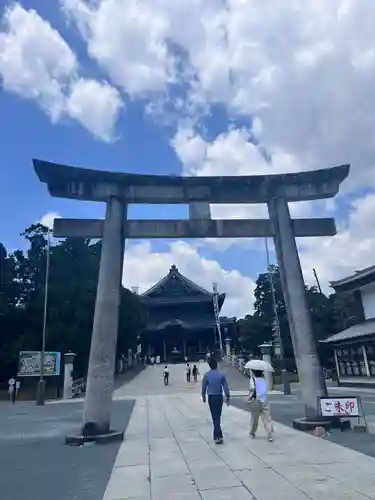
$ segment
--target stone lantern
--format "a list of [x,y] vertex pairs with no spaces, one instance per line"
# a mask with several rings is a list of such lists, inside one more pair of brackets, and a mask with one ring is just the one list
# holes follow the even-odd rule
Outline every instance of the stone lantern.
[[70,351],[64,354],[64,382],[63,395],[63,399],[72,399],[73,395],[72,391],[73,385],[73,369],[74,361],[76,354]]

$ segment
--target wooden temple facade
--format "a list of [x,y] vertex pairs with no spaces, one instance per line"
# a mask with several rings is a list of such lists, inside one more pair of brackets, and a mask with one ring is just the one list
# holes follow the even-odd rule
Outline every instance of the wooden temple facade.
[[[219,338],[214,309],[214,294],[204,289],[181,274],[174,264],[167,275],[151,288],[140,296],[141,302],[146,311],[147,324],[141,335],[142,354],[146,356],[159,356],[162,362],[180,362],[187,358],[191,361],[204,357],[207,352],[217,350],[219,346]],[[236,332],[236,318],[230,318],[222,317],[220,321],[223,343],[226,337],[233,338]],[[225,300],[225,293],[220,293],[217,298],[220,312]]]

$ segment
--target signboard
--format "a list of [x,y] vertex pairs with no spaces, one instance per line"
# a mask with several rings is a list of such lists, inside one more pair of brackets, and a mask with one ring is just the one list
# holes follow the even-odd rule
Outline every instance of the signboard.
[[[19,360],[19,367],[18,376],[40,376],[41,364],[41,351],[20,351]],[[44,369],[44,376],[53,376],[60,375],[61,357],[61,352],[45,352]]]
[[359,402],[357,397],[341,397],[339,398],[320,398],[320,407],[322,416],[351,417],[359,417],[360,413]]

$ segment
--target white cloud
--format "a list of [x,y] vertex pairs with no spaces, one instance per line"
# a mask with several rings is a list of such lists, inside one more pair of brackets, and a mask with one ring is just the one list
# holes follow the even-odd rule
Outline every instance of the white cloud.
[[75,55],[67,43],[55,29],[34,10],[26,10],[18,3],[13,3],[5,10],[3,18],[4,31],[0,31],[0,75],[4,88],[25,98],[34,99],[49,116],[54,123],[65,116],[78,120],[84,127],[97,137],[104,140],[110,140],[118,114],[121,107],[121,101],[116,90],[107,84],[90,80],[80,79],[78,75],[79,66]]
[[[182,163],[184,174],[203,175],[235,175],[289,172],[319,168],[350,162],[352,166],[351,174],[342,191],[374,187],[375,169],[375,117],[371,104],[375,99],[375,52],[373,45],[375,10],[369,0],[291,0],[282,3],[270,0],[145,0],[61,0],[64,9],[75,22],[87,44],[88,53],[100,66],[110,80],[133,98],[148,97],[156,110],[161,99],[188,120],[176,130],[172,144]],[[76,56],[56,30],[34,11],[27,11],[18,4],[12,4],[4,13],[4,31],[0,32],[0,75],[5,89],[37,101],[54,121],[67,114],[79,121],[95,135],[105,140],[113,137],[114,124],[121,105],[119,94],[109,84],[80,79]],[[373,194],[355,203],[345,228],[336,237],[304,241],[302,261],[305,270],[316,267],[326,280],[344,274],[352,267],[362,267],[370,263],[373,253],[372,209]],[[201,131],[198,112],[207,111],[214,104],[220,104],[235,125],[237,116],[252,120],[253,128],[235,126],[209,140]],[[255,206],[212,206],[213,217],[266,217],[266,208]],[[329,214],[335,209],[330,201],[291,205],[292,215]]]
[[5,89],[19,94],[26,98],[36,99],[42,108],[49,114],[54,121],[59,118],[64,108],[64,91],[68,88],[71,76],[77,71],[77,62],[76,57],[62,37],[45,21],[33,10],[28,11],[16,3],[5,10],[3,21],[5,25],[5,31],[0,33],[0,75]]
[[46,212],[41,218],[39,222],[43,225],[49,228],[49,229],[53,229],[54,219],[59,218],[61,218],[61,215],[56,212]]
[[[273,174],[298,171],[298,167],[291,155],[276,153],[271,156],[266,155],[260,146],[254,143],[255,131],[259,130],[260,124],[255,121],[255,129],[251,130],[245,128],[237,129],[231,129],[227,132],[219,134],[216,138],[211,141],[206,140],[198,133],[191,129],[179,128],[171,143],[178,157],[183,165],[183,172],[187,175],[209,176],[218,175],[250,175]],[[238,205],[211,205],[211,211],[213,219],[221,219],[268,218],[268,210],[265,204],[258,205],[254,204],[242,204]],[[313,202],[308,201],[289,204],[292,216],[299,217],[308,217],[314,213],[327,214],[327,208],[331,204],[321,200]]]
[[176,265],[182,274],[194,281],[208,290],[212,290],[212,282],[217,281],[219,291],[228,294],[222,311],[223,315],[239,317],[253,311],[253,293],[255,285],[251,279],[242,275],[236,270],[224,270],[217,261],[207,259],[201,256],[195,247],[183,241],[177,241],[169,245],[169,251],[156,253],[152,251],[150,243],[146,242],[130,246],[125,253],[123,277],[123,284],[129,288],[139,285],[139,294],[144,292],[167,274],[172,264]]
[[[220,291],[227,292],[227,297],[223,314],[240,317],[253,311],[253,294],[256,276],[252,278],[243,275],[237,271],[223,269],[217,261],[206,259],[199,252],[199,245],[191,244],[181,241],[170,243],[169,250],[162,252],[153,252],[149,242],[131,245],[125,252],[123,282],[126,287],[139,286],[140,294],[148,289],[166,274],[172,264],[176,264],[182,273],[210,291],[214,280],[218,282]],[[347,224],[341,228],[338,236],[319,238],[299,239],[298,244],[301,262],[306,283],[316,285],[312,271],[313,267],[317,270],[323,290],[328,293],[333,291],[329,289],[329,281],[348,275],[356,270],[373,264],[375,252],[375,226],[372,222],[375,209],[375,192],[353,202]],[[263,263],[258,273],[265,271],[265,258],[264,241],[254,240],[258,243],[258,247]],[[269,245],[271,252],[271,261],[275,262],[273,246],[269,239]],[[226,240],[220,240],[220,244],[224,244]]]
[[68,97],[66,105],[67,111],[70,116],[78,121],[85,127],[95,136],[100,138],[105,141],[109,142],[113,139],[115,131],[115,125],[118,114],[122,106],[122,102],[118,91],[113,87],[105,83],[101,83],[94,80],[80,79],[72,85],[71,93]]
[[312,277],[312,268],[316,269],[326,290],[328,291],[328,282],[348,275],[356,270],[375,264],[375,226],[373,222],[375,207],[375,194],[369,194],[353,202],[348,219],[344,227],[340,228],[339,232],[336,236],[327,238],[313,238],[299,241],[301,264],[303,268],[306,281],[311,284],[315,284]]
[[113,82],[120,86],[131,95],[136,96],[165,90],[168,84],[174,82],[174,65],[173,58],[168,50],[166,35],[168,31],[168,20],[164,15],[163,11],[159,14],[157,1],[154,5],[149,1],[140,2],[136,0],[128,0],[125,5],[122,1],[114,0],[94,1],[90,2],[79,0],[63,0],[61,3],[65,11],[77,24],[88,45],[88,52],[107,72]]
[[190,129],[179,129],[176,134],[172,142],[174,148],[184,167],[184,173],[187,175],[200,175],[204,176],[221,175],[243,175],[264,173],[268,171],[271,173],[271,167],[267,162],[261,151],[251,140],[252,136],[249,130],[244,128],[240,129],[233,129],[226,133],[219,134],[213,142],[206,141],[198,134]]
[[[273,159],[274,169],[290,171],[320,168],[350,162],[354,168],[345,189],[373,184],[375,165],[375,116],[369,103],[375,101],[375,52],[373,48],[373,28],[375,20],[375,10],[369,0],[292,0],[282,3],[271,0],[190,0],[142,0],[61,0],[65,10],[74,19],[88,45],[88,52],[101,66],[113,81],[132,96],[153,96],[161,93],[171,107],[181,115],[208,109],[205,105],[221,104],[233,118],[239,115],[256,119],[254,130],[261,144]],[[254,169],[270,170],[260,157],[257,148],[247,145],[245,159],[252,159]],[[176,98],[170,87],[179,82],[184,94]],[[230,139],[240,141],[244,131],[240,130],[230,134]],[[205,163],[204,172],[211,172],[214,159]],[[222,162],[220,168],[227,174],[228,162]],[[194,145],[191,141],[189,147],[201,147],[198,140]],[[188,171],[195,171],[195,166],[190,164]],[[192,116],[193,124],[200,117]],[[244,164],[237,172],[247,168]],[[229,166],[235,174],[233,163]]]

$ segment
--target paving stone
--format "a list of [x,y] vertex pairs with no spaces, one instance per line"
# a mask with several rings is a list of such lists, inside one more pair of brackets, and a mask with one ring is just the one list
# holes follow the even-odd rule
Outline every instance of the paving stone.
[[320,500],[324,497],[334,500],[365,500],[365,496],[357,492],[347,485],[332,478],[327,476],[326,472],[318,469],[314,467],[301,464],[298,468],[289,466],[279,466],[276,471],[284,477],[314,500]]
[[[184,381],[182,371],[181,378],[175,388],[164,393],[162,389],[149,396],[139,398],[140,411],[137,404],[125,438],[131,437],[128,451],[134,450],[133,459],[127,457],[125,440],[120,450],[111,478],[115,494],[122,493],[121,484],[131,480],[130,474],[134,474],[132,488],[125,493],[141,500],[143,496],[149,498],[145,488],[147,480],[152,500],[267,500],[320,500],[324,498],[348,500],[375,499],[375,482],[372,478],[375,467],[375,460],[327,441],[294,430],[279,424],[275,424],[275,440],[270,444],[261,423],[255,440],[248,438],[249,414],[236,408],[225,408],[223,414],[223,427],[225,435],[225,445],[216,447],[212,441],[212,427],[208,406],[201,403],[198,386],[183,389]],[[124,467],[128,475],[126,479],[117,475],[121,461],[126,464],[135,463],[134,467]],[[136,464],[140,461],[146,461],[146,456],[150,463],[149,479],[145,468]],[[140,450],[135,451],[138,430]],[[150,385],[155,387],[161,381],[153,380]],[[175,369],[174,377],[178,376],[179,367]],[[139,418],[143,421],[133,423],[135,418]]]
[[149,467],[141,465],[140,466],[122,467],[115,467],[112,472],[103,500],[111,500],[128,499],[146,496],[150,494]]
[[269,468],[269,465],[248,450],[241,447],[237,445],[233,446],[233,442],[229,444],[224,446],[217,452],[220,458],[227,464],[230,469],[234,471],[239,470],[252,470],[260,468]]
[[297,488],[281,476],[271,469],[262,469],[255,471],[240,471],[236,473],[238,477],[251,492],[257,500],[270,500],[271,496],[276,496],[277,500],[311,500],[307,495],[303,493]]
[[231,488],[215,489],[203,491],[200,492],[203,500],[256,500],[254,496],[244,487],[235,487]]
[[370,465],[367,461],[365,455],[358,454],[359,456],[356,462],[341,464],[327,464],[322,467],[318,466],[319,469],[327,475],[349,486],[353,489],[367,496],[372,499],[375,499],[375,486],[374,465]]
[[225,465],[205,466],[207,465],[202,464],[202,467],[198,470],[192,471],[194,479],[199,490],[207,490],[215,488],[229,488],[239,486],[241,486],[241,482],[239,480],[229,468]]
[[171,459],[155,460],[151,462],[151,475],[152,479],[159,477],[165,477],[177,475],[191,474],[185,460],[181,459],[175,459]]
[[151,487],[151,496],[152,500],[162,500],[178,498],[178,499],[186,497],[186,499],[190,498],[200,498],[192,476],[190,475],[175,475],[177,476],[159,477],[152,480]]
[[141,465],[149,465],[149,450],[147,445],[142,442],[138,440],[127,440],[124,444],[120,449],[116,459],[116,465],[117,467]]

